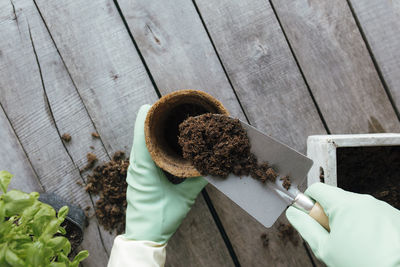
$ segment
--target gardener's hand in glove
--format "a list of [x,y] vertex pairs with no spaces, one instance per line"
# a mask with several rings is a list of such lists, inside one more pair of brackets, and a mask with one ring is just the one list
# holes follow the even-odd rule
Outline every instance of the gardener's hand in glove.
[[156,242],[160,244],[165,244],[175,232],[190,209],[199,193],[208,182],[202,177],[190,178],[181,183],[176,185],[169,182],[162,170],[155,165],[149,153],[145,143],[144,128],[144,124],[148,110],[150,109],[150,105],[144,105],[139,110],[135,124],[133,146],[130,156],[130,165],[128,170],[127,179],[128,186],[127,191],[126,229],[125,238],[133,240],[147,240]]
[[312,218],[304,212],[292,207],[287,210],[286,215],[290,222],[299,232],[302,236],[309,244],[316,256],[330,266],[347,267],[345,266],[358,267],[385,267],[400,266],[400,211],[386,203],[378,200],[369,195],[356,194],[334,187],[319,183],[309,187],[305,193],[320,203],[329,218],[330,232],[328,232]]

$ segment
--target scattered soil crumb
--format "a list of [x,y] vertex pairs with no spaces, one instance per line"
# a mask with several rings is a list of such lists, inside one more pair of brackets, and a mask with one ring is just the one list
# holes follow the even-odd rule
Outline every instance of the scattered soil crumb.
[[97,161],[98,161],[97,156],[93,153],[89,152],[86,157],[87,157],[87,161],[88,163],[81,169],[81,173],[82,172],[92,169]]
[[289,241],[295,246],[297,246],[299,242],[299,238],[298,235],[295,230],[290,224],[286,224],[280,223],[278,227],[278,231],[279,231],[278,235],[279,237],[283,242],[285,245]]
[[285,177],[281,177],[280,180],[284,181],[283,182],[282,184],[285,189],[288,190],[289,190],[291,186],[291,182],[288,176],[283,176]]
[[[241,125],[239,120],[226,116],[207,113],[196,117],[189,117],[179,125],[179,133],[178,142],[182,149],[183,158],[190,160],[198,171],[203,175],[210,175],[222,177],[226,177],[231,173],[237,176],[250,176],[263,182],[269,181],[274,182],[279,175],[276,171],[265,162],[258,164],[257,159],[254,154],[250,152],[250,143],[246,131]],[[284,181],[289,189],[291,183],[287,175]]]
[[113,156],[112,159],[114,161],[119,161],[125,159],[125,152],[121,151],[116,151]]
[[64,133],[61,137],[61,139],[68,143],[69,142],[71,141],[71,135],[67,133]]
[[83,183],[81,181],[77,181],[76,184],[80,186],[83,186]]
[[127,204],[126,199],[126,189],[127,185],[126,180],[127,169],[129,165],[129,159],[125,159],[125,153],[121,151],[117,151],[113,156],[111,161],[102,164],[96,167],[88,177],[88,183],[86,187],[86,191],[92,193],[97,194],[101,197],[96,203],[95,211],[100,224],[104,226],[105,229],[111,232],[114,230],[120,235],[125,229],[125,213]]
[[96,148],[93,146],[88,147],[93,150]]
[[89,213],[89,211],[91,208],[92,207],[88,206],[84,208],[84,212],[87,219],[88,219],[92,217]]
[[[253,178],[261,180],[263,182],[265,182],[267,180],[274,182],[276,178],[276,174],[272,168],[268,165],[268,162],[264,162],[257,167],[257,165],[255,164],[250,173]],[[275,179],[274,177],[275,175]]]
[[269,238],[266,233],[262,233],[260,237],[262,241],[263,247],[268,247],[269,245]]
[[91,135],[93,138],[100,138],[99,134],[96,132],[92,132]]

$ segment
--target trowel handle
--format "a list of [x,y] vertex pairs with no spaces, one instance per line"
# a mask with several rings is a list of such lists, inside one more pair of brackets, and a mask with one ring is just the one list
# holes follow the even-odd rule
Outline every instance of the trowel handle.
[[296,197],[293,203],[293,205],[305,211],[322,226],[329,232],[330,232],[329,222],[329,218],[328,217],[325,213],[322,207],[318,202],[314,202],[311,198],[304,194],[300,192],[299,192]]
[[312,208],[309,212],[308,214],[314,219],[329,232],[330,232],[329,219],[327,215],[325,213],[321,205],[317,202],[316,201],[314,205]]

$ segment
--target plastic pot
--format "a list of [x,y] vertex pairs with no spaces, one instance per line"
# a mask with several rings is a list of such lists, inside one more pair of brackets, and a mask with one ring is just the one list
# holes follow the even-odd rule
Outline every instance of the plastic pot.
[[[75,249],[82,243],[83,237],[83,231],[85,227],[86,223],[86,217],[84,211],[80,208],[76,206],[69,203],[59,196],[53,193],[41,193],[39,199],[40,201],[49,205],[53,207],[57,211],[64,206],[68,206],[69,210],[68,214],[64,222],[68,225],[68,224],[76,229],[78,233],[78,237],[74,239],[76,241],[71,243],[71,254],[73,254]],[[68,237],[68,228],[67,233],[66,237]]]

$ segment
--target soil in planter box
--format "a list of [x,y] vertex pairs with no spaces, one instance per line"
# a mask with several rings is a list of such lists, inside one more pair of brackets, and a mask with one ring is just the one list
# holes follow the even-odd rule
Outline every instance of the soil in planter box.
[[125,159],[125,153],[121,151],[117,151],[113,156],[112,160],[96,167],[88,177],[88,183],[86,187],[86,191],[99,195],[100,197],[96,203],[95,212],[100,224],[104,226],[105,229],[111,232],[114,230],[119,234],[123,232],[125,228],[125,213],[127,204],[126,199],[126,191],[127,185],[126,181],[127,169],[129,165],[129,159]]
[[[208,113],[197,117],[190,117],[179,125],[179,144],[182,148],[184,158],[190,160],[198,171],[203,175],[210,175],[222,177],[226,177],[231,173],[237,176],[246,176],[250,175],[254,178],[264,182],[268,180],[274,182],[279,174],[265,162],[258,165],[255,155],[250,152],[250,143],[246,131],[241,125],[239,120],[225,116]],[[290,181],[288,177],[285,177],[285,187],[288,191],[290,187]]]
[[370,194],[377,198],[386,202],[400,210],[400,146],[380,146],[376,147],[359,147],[337,148],[337,180],[338,186],[346,190],[358,193]]

